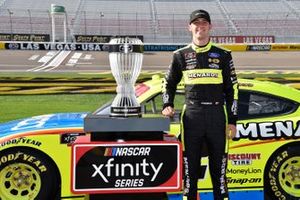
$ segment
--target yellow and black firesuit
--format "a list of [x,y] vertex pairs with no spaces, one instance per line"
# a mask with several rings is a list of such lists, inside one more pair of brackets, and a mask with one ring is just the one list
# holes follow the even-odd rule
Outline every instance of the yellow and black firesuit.
[[174,100],[177,84],[183,79],[185,86],[185,100],[184,111],[182,117],[183,126],[182,139],[185,158],[185,163],[188,167],[185,171],[185,190],[189,200],[196,199],[197,193],[197,182],[200,169],[201,152],[204,141],[208,149],[209,163],[209,167],[212,180],[214,196],[215,200],[223,199],[228,199],[228,193],[226,180],[227,154],[226,123],[235,125],[237,120],[237,111],[238,89],[237,79],[230,51],[220,48],[210,42],[206,45],[201,47],[191,44],[174,52],[173,59],[167,74],[163,95],[164,108],[168,106],[174,107]]

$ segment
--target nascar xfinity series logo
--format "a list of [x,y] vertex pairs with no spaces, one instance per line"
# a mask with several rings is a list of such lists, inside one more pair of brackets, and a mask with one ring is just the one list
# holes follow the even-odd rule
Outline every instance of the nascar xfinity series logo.
[[180,152],[179,143],[167,143],[163,143],[155,144],[151,143],[143,145],[137,144],[126,144],[114,143],[113,145],[103,144],[78,144],[73,146],[73,172],[73,192],[77,192],[98,193],[110,191],[116,189],[129,191],[135,189],[146,189],[151,191],[168,190],[174,190],[179,188],[181,184],[181,178]]
[[[139,177],[142,176],[146,177],[150,177],[151,182],[155,181],[159,172],[160,172],[164,163],[162,162],[157,163],[157,165],[146,158],[139,159],[139,161],[134,163],[129,162],[119,163],[118,159],[113,158],[109,158],[105,164],[91,164],[95,170],[91,177],[99,176],[104,182],[109,183],[109,178],[114,176],[117,177],[137,177],[138,179],[126,179],[125,181],[120,179],[116,180],[114,187],[121,187],[142,186],[144,179],[140,179]],[[107,148],[114,153],[109,155],[111,156],[149,156],[151,149],[150,147],[120,147],[116,148]]]

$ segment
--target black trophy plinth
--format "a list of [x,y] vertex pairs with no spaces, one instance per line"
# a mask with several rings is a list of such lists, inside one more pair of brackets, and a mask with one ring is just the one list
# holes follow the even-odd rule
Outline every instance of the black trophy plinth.
[[95,115],[91,114],[86,116],[84,120],[84,128],[85,132],[91,132],[92,141],[117,141],[122,139],[126,141],[137,140],[162,140],[164,131],[169,131],[169,118],[149,116],[123,118],[111,117],[107,115]]

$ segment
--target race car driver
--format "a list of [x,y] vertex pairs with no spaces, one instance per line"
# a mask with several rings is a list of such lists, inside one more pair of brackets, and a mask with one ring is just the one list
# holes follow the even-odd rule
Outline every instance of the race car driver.
[[195,10],[190,16],[189,30],[192,34],[192,43],[174,52],[172,62],[166,75],[163,97],[163,106],[162,115],[171,117],[174,116],[174,100],[177,84],[183,79],[185,86],[185,103],[182,114],[182,133],[181,133],[184,152],[185,180],[185,184],[184,192],[188,200],[194,200],[199,199],[197,192],[197,183],[199,176],[202,146],[205,143],[208,149],[209,163],[209,167],[212,180],[214,197],[215,200],[223,200],[228,199],[228,192],[226,179],[227,157],[227,138],[233,138],[236,133],[238,86],[237,79],[230,51],[215,46],[210,40],[209,34],[212,27],[209,13],[204,10]]

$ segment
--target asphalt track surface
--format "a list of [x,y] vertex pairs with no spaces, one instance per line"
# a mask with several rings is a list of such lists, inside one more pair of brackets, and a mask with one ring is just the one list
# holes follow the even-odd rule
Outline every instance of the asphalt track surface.
[[[65,52],[53,51],[5,50],[0,50],[0,72],[15,72],[13,71],[22,72],[97,72],[110,70],[109,64],[108,53],[104,52],[79,51]],[[282,71],[286,71],[284,70],[299,72],[300,70],[300,51],[296,52],[232,52],[235,65],[237,71]],[[170,63],[172,56],[172,52],[145,52],[142,70],[154,70],[163,71],[167,69]]]

